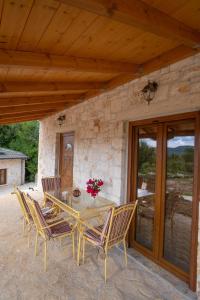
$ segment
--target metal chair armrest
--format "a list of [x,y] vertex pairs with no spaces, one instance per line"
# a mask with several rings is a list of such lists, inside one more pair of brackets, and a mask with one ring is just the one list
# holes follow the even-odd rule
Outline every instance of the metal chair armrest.
[[106,237],[106,235],[102,233],[103,232],[97,229],[97,228],[86,222],[82,220],[79,220],[80,223],[87,228],[90,229],[96,233],[96,234],[101,235],[104,237]]
[[63,220],[56,222],[52,224],[50,224],[47,226],[41,228],[41,229],[45,229],[50,228],[56,225],[63,223],[67,221],[68,220],[64,219]]

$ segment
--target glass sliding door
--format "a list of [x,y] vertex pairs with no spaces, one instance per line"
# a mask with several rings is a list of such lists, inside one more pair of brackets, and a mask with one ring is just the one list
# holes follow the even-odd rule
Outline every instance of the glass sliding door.
[[190,262],[191,238],[192,214],[193,188],[194,162],[195,132],[195,125],[193,120],[187,121],[180,121],[176,123],[171,123],[166,126],[167,131],[166,152],[166,171],[165,194],[165,205],[164,228],[164,237],[163,258],[187,273],[189,272]]
[[156,175],[156,166],[157,144],[157,127],[153,126],[146,126],[138,129],[138,153],[137,176],[137,193],[138,205],[136,223],[136,241],[143,246],[148,249],[152,251],[153,250],[154,234],[154,224],[155,202],[155,197]]
[[138,205],[135,219],[130,236],[130,242],[131,246],[151,258],[156,262],[186,281],[189,281],[192,275],[194,287],[195,269],[195,247],[197,247],[197,230],[198,224],[197,220],[198,204],[198,190],[200,168],[199,164],[200,158],[200,144],[198,147],[200,131],[200,113],[191,113],[187,119],[186,116],[169,117],[170,121],[166,117],[155,120],[133,122],[130,135],[132,140],[131,147],[130,188],[130,197],[131,201],[138,199]]

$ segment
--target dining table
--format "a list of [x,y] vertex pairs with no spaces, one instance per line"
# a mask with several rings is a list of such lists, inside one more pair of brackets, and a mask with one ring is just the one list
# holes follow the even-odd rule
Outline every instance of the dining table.
[[81,239],[84,229],[84,223],[92,219],[97,219],[101,222],[103,222],[102,215],[108,211],[112,207],[116,206],[116,203],[110,200],[99,195],[93,198],[84,190],[80,190],[80,194],[78,197],[73,195],[73,190],[74,189],[70,188],[64,191],[56,190],[48,191],[44,193],[44,199],[45,203],[52,202],[53,206],[58,208],[60,212],[61,211],[66,213],[75,220],[75,225],[77,229],[77,234],[78,232],[77,239],[78,244],[77,247],[77,265],[81,264],[80,263]]

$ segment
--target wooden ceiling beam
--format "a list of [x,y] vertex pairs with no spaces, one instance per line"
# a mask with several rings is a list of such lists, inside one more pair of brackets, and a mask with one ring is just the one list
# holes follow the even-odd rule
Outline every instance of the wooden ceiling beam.
[[[182,45],[166,52],[156,57],[141,65],[140,66],[135,74],[131,75],[118,76],[115,78],[109,81],[105,87],[105,92],[107,92],[119,86],[127,83],[142,76],[146,75],[150,73],[165,67],[178,61],[186,58],[193,55],[197,54],[200,50],[198,49],[193,49],[189,47]],[[88,91],[90,92],[86,93],[83,99],[85,100],[96,96],[100,94],[100,92],[96,91]]]
[[179,40],[181,43],[193,48],[200,48],[200,32],[191,28],[170,16],[159,10],[139,0],[112,0],[108,1],[104,0],[58,0],[61,2],[75,7],[81,9],[86,10],[95,14],[111,18],[115,20],[137,28],[157,35],[169,39]]
[[78,57],[55,55],[22,51],[17,51],[0,49],[0,67],[20,67],[27,68],[35,70],[53,70],[77,71],[82,72],[105,73],[112,73],[116,74],[121,73],[133,73],[137,70],[138,65],[130,63],[125,63],[109,61],[104,60],[100,59],[82,58]]
[[44,110],[53,109],[56,111],[58,111],[63,110],[72,106],[74,104],[69,103],[61,102],[63,103],[58,103],[42,104],[26,105],[22,106],[18,106],[2,107],[0,111],[1,116],[2,115],[20,113],[39,112]]
[[[80,92],[84,93],[87,90],[78,91],[75,93],[72,92],[74,91],[64,90],[58,90],[56,91],[39,91],[19,92],[1,92],[0,90],[0,99],[3,98],[11,98],[32,97],[36,97],[59,96],[66,96],[69,100],[72,99],[77,99],[77,94],[79,99],[81,97]],[[70,94],[70,92],[72,93],[74,94]]]
[[137,74],[126,76],[118,76],[108,82],[107,87],[108,90],[119,86],[133,80],[139,77],[143,76],[172,64],[191,56],[197,54],[199,51],[199,49],[193,49],[189,47],[182,45],[181,45],[158,56],[152,59],[141,65],[140,66],[140,76]]
[[35,114],[37,115],[33,115],[28,117],[24,116],[26,117],[16,118],[14,117],[0,120],[0,124],[3,125],[12,124],[24,122],[36,120],[40,120],[48,116],[49,115]]
[[1,114],[1,111],[0,114],[0,121],[3,120],[10,118],[17,118],[26,117],[30,117],[37,115],[48,115],[52,113],[55,113],[56,111],[56,109],[45,109],[47,110],[42,110],[38,112],[28,112],[22,113],[24,112],[12,113],[8,114],[4,115],[6,114]]
[[71,104],[75,103],[76,104],[80,103],[82,101],[81,99],[82,95],[77,95],[72,94],[74,95],[56,96],[52,96],[54,97],[49,96],[37,97],[27,97],[7,98],[1,98],[0,96],[0,108],[7,107],[15,107],[22,106],[26,105],[27,106],[38,105],[42,104],[47,106],[45,107],[48,107],[48,105],[56,105]]
[[79,93],[89,90],[94,90],[103,89],[104,87],[104,82],[51,82],[41,82],[19,81],[8,81],[6,82],[0,82],[0,93],[11,92],[53,92],[57,91],[62,92],[66,92],[70,93],[71,91]]

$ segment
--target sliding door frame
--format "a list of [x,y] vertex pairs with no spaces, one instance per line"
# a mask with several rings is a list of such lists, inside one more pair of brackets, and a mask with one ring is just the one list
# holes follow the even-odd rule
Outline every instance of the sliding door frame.
[[[197,265],[197,255],[198,233],[199,202],[200,198],[200,180],[199,176],[200,172],[200,112],[191,112],[189,113],[179,114],[130,122],[129,125],[128,171],[128,179],[127,190],[128,202],[133,202],[136,200],[137,180],[137,176],[138,138],[138,127],[146,125],[157,125],[160,132],[158,135],[157,145],[158,157],[166,157],[166,146],[163,150],[163,144],[160,137],[165,137],[165,143],[166,141],[166,131],[164,123],[175,121],[193,119],[195,122],[195,139],[194,162],[193,198],[192,205],[192,220],[191,249],[190,270],[189,275],[163,258],[161,258],[163,249],[163,244],[158,241],[163,241],[164,229],[163,213],[165,204],[164,201],[159,201],[160,198],[164,199],[165,189],[163,182],[165,182],[166,168],[165,159],[157,160],[157,164],[156,166],[159,176],[157,176],[156,189],[157,196],[155,200],[154,236],[155,240],[155,247],[152,251],[142,246],[133,239],[135,235],[135,220],[131,225],[129,233],[129,245],[137,250],[164,268],[173,273],[178,277],[187,282],[192,290],[196,291]],[[157,211],[160,215],[156,215]]]

